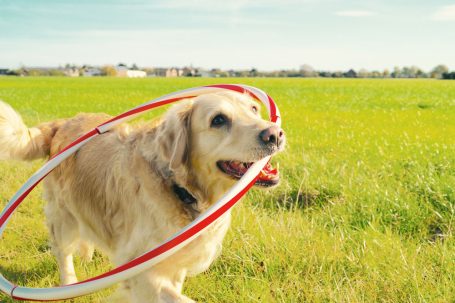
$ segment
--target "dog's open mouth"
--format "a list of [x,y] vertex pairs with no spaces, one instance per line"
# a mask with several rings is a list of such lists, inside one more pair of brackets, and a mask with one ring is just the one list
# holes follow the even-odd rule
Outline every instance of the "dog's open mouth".
[[[253,164],[253,162],[228,161],[218,161],[217,164],[218,168],[224,173],[235,179],[240,179],[245,173]],[[277,168],[273,168],[269,162],[261,171],[259,177],[256,182],[255,185],[266,187],[270,187],[279,184],[279,173]]]

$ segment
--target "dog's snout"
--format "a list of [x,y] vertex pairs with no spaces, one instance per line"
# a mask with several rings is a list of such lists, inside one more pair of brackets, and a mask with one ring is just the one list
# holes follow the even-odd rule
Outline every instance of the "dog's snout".
[[276,125],[274,125],[261,131],[259,135],[261,142],[267,145],[275,145],[280,146],[281,143],[284,137],[284,133],[282,129]]

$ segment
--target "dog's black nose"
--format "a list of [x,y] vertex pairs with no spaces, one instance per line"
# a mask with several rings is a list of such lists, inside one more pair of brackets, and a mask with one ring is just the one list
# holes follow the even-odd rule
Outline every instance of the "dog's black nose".
[[275,145],[280,146],[281,143],[284,137],[284,133],[282,129],[276,125],[274,125],[270,127],[261,131],[259,135],[261,142],[267,145],[271,144]]

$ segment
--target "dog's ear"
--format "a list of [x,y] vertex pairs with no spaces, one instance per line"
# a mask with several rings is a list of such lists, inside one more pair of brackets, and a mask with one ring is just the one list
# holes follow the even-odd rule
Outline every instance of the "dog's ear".
[[173,107],[166,113],[164,120],[160,126],[159,136],[160,152],[163,159],[169,163],[169,169],[176,174],[186,173],[189,164],[191,136],[191,122],[192,102],[186,102]]

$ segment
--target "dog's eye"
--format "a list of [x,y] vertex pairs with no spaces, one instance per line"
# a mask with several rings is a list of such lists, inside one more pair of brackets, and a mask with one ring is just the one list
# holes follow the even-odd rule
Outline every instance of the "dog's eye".
[[211,124],[212,127],[219,127],[225,124],[226,124],[227,120],[226,116],[222,114],[219,114],[213,118]]
[[259,112],[258,111],[258,107],[254,105],[252,107],[252,111],[255,113]]

